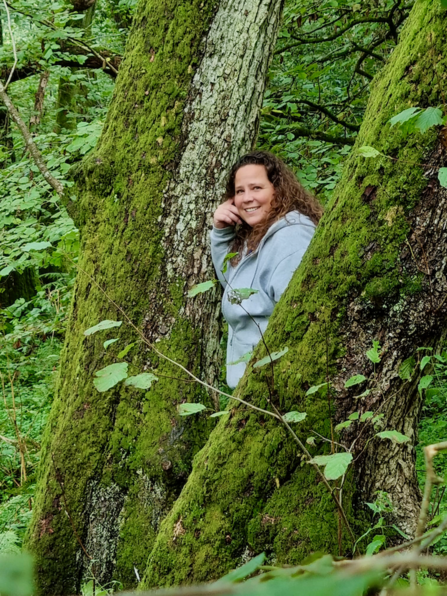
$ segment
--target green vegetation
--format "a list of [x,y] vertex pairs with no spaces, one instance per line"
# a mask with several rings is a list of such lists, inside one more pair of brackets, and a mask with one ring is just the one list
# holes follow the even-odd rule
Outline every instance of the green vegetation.
[[[27,124],[51,174],[65,185],[63,202],[43,178],[4,106],[0,106],[0,369],[2,392],[0,411],[0,594],[32,594],[29,560],[11,581],[6,571],[25,542],[43,562],[38,571],[45,584],[68,594],[79,586],[79,567],[83,566],[83,595],[99,596],[122,586],[169,586],[215,579],[248,560],[247,566],[226,580],[234,593],[272,594],[297,581],[314,594],[357,594],[384,581],[372,568],[347,576],[330,558],[306,559],[311,552],[351,556],[353,550],[370,556],[408,538],[399,506],[386,491],[373,491],[357,509],[357,471],[352,453],[331,453],[325,437],[350,446],[364,424],[369,442],[361,449],[393,449],[410,441],[401,408],[377,414],[375,402],[392,385],[403,401],[410,393],[421,406],[416,466],[421,491],[427,479],[422,447],[447,440],[447,357],[444,334],[433,319],[400,344],[377,339],[384,323],[400,331],[411,324],[415,300],[429,313],[443,309],[443,298],[430,290],[435,281],[413,236],[422,199],[437,184],[447,187],[445,162],[433,156],[445,124],[445,16],[440,1],[432,4],[414,1],[288,0],[268,77],[257,146],[279,154],[326,206],[327,214],[311,248],[272,321],[266,338],[271,354],[259,346],[236,395],[261,408],[271,408],[267,385],[273,368],[275,377],[274,399],[322,472],[319,476],[279,421],[235,406],[223,393],[218,399],[221,411],[207,416],[218,407],[200,387],[184,381],[175,365],[165,363],[134,333],[95,282],[114,277],[112,298],[139,329],[146,323],[148,296],[155,312],[149,326],[169,319],[170,335],[155,346],[199,377],[202,355],[195,330],[185,315],[182,280],[159,277],[165,257],[162,241],[163,190],[168,183],[183,140],[183,109],[202,48],[202,40],[218,2],[146,2],[137,9],[134,0],[102,0],[89,12],[67,1],[19,0],[8,7],[17,55],[15,67],[6,9],[0,4],[0,75],[4,83],[12,71],[8,93]],[[447,510],[445,481],[434,488],[427,514],[427,532],[443,524]],[[320,476],[343,488],[343,506],[356,538],[355,547]],[[447,555],[447,534],[439,535],[429,548],[432,555]],[[192,287],[190,299],[207,300],[200,293],[216,290],[214,280]],[[84,516],[85,495],[94,494],[89,512],[96,533],[90,534]],[[439,582],[438,571],[417,572],[421,586]],[[446,480],[447,456],[441,453],[434,461],[436,474]],[[394,349],[399,354],[385,373],[380,365]],[[94,556],[78,562],[79,542]],[[339,413],[334,402],[341,391],[347,401]],[[48,555],[53,548],[62,550],[57,565]],[[345,330],[355,311],[361,324]],[[136,282],[139,267],[147,273],[139,287]],[[123,99],[109,109],[113,94]],[[368,327],[368,337],[353,341]],[[132,15],[137,16],[129,38]]]

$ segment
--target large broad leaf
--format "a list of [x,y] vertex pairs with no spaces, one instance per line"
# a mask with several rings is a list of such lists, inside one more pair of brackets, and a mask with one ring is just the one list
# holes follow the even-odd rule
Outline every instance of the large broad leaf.
[[255,573],[264,562],[266,554],[262,553],[255,557],[246,563],[242,566],[232,571],[228,574],[223,577],[213,584],[215,586],[226,583],[238,583],[242,581],[246,578]]
[[237,288],[239,289],[234,289],[228,292],[228,299],[231,304],[241,304],[241,302],[248,299],[252,295],[258,293],[258,290],[250,288]]
[[134,387],[138,389],[146,390],[150,388],[152,383],[159,379],[154,374],[145,372],[146,373],[141,373],[135,376],[128,377],[125,382],[125,385]]
[[238,252],[233,252],[235,253],[228,253],[225,257],[223,263],[222,273],[225,274],[227,271],[228,265],[228,261],[232,260],[231,259],[239,254]]
[[217,280],[213,279],[215,280],[210,280],[194,286],[189,290],[187,296],[191,298],[197,295],[205,292],[213,288],[217,281]]
[[96,325],[84,331],[84,335],[89,336],[97,332],[98,331],[106,330],[111,328],[118,327],[122,325],[122,321],[102,320],[104,321],[102,321]]
[[183,403],[178,406],[178,411],[180,415],[181,416],[185,416],[195,414],[200,412],[201,411],[206,409],[206,408],[203,404],[197,403]]
[[421,378],[418,387],[418,391],[421,392],[425,389],[431,384],[433,380],[433,376],[429,375],[428,375]]
[[309,396],[313,394],[318,392],[330,384],[326,382],[309,388],[306,393],[306,396]]
[[445,168],[440,168],[439,172],[438,173],[438,179],[442,187],[447,188],[447,168],[443,167]]
[[414,356],[410,356],[410,357],[403,361],[400,366],[399,371],[399,375],[402,380],[410,380],[412,376],[416,362]]
[[390,439],[393,443],[397,443],[402,444],[407,442],[411,439],[405,435],[402,434],[395,430],[390,430],[392,431],[384,431],[377,433],[377,437],[384,439]]
[[335,480],[344,475],[353,458],[352,453],[337,453],[332,455],[316,456],[308,462],[321,466],[325,466],[324,471],[324,476],[329,480]]
[[419,115],[415,123],[415,128],[421,131],[421,133],[425,133],[431,127],[443,124],[443,116],[442,111],[438,108],[428,107]]
[[365,353],[370,361],[376,364],[380,363],[381,360],[379,354],[378,350],[375,348],[373,348],[369,350]]
[[345,384],[345,388],[349,388],[356,385],[363,383],[366,379],[366,377],[360,374],[352,376],[350,379],[347,380]]
[[128,364],[125,362],[112,364],[100,370],[95,373],[96,378],[93,380],[94,385],[99,392],[104,392],[115,386],[119,382],[127,378],[127,374]]
[[7,266],[0,270],[0,277],[3,277],[9,275],[13,270],[14,272],[14,267],[12,266]]
[[37,251],[43,250],[52,246],[50,242],[44,241],[40,242],[34,242],[28,243],[21,247],[21,251],[28,252],[32,250]]
[[250,360],[253,353],[251,350],[243,355],[237,360],[233,362],[228,363],[228,365],[236,365],[240,363],[245,363],[249,361]]
[[367,158],[374,158],[382,154],[379,151],[372,147],[368,146],[362,146],[357,150],[357,154],[360,156]]
[[367,546],[366,552],[366,556],[371,556],[380,550],[380,549],[384,544],[386,542],[386,538],[385,535],[375,535],[371,543]]
[[423,371],[423,370],[428,363],[430,362],[431,358],[431,356],[424,356],[421,361],[420,366],[420,370]]
[[292,411],[283,415],[282,418],[286,421],[291,423],[295,423],[300,422],[306,418],[307,414],[306,412]]
[[274,352],[258,361],[253,365],[253,368],[258,368],[264,366],[269,363],[278,359],[288,352],[288,347],[287,347],[282,350],[278,352]]
[[417,107],[411,107],[401,112],[390,119],[389,122],[392,127],[397,124],[401,125],[406,122],[413,118],[419,113],[421,112],[421,108]]

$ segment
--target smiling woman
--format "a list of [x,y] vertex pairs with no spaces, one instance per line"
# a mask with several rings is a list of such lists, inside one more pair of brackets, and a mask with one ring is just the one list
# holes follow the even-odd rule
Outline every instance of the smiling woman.
[[[245,155],[233,166],[227,182],[226,201],[217,208],[213,216],[214,225],[210,235],[213,262],[219,279],[224,287],[222,311],[229,325],[227,352],[227,384],[234,389],[243,374],[251,351],[260,340],[275,305],[287,287],[309,244],[322,213],[322,209],[317,200],[303,188],[291,170],[278,158],[272,154],[258,151]],[[232,255],[226,268],[228,254]],[[242,294],[241,289],[250,289]]]

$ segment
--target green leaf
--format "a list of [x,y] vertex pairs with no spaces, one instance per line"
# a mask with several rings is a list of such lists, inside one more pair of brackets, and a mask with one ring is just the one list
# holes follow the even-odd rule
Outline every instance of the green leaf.
[[312,459],[311,459],[309,463],[313,463],[320,466],[325,466],[324,475],[328,480],[335,480],[344,475],[353,458],[352,453],[337,453],[332,455],[316,456]]
[[33,561],[30,555],[23,553],[19,555],[5,553],[0,556],[0,593],[4,596],[30,596],[34,593],[33,580]]
[[409,380],[411,379],[416,362],[414,356],[410,356],[410,357],[403,361],[400,366],[399,371],[399,375],[402,380]]
[[402,124],[408,121],[412,118],[416,116],[422,109],[418,107],[412,107],[407,109],[392,117],[389,121],[392,127],[398,124]]
[[193,286],[188,292],[187,296],[190,298],[202,293],[203,293],[213,288],[217,281],[217,280],[213,279],[215,280],[210,280]]
[[407,442],[411,439],[405,435],[402,434],[395,430],[390,430],[392,431],[384,431],[377,433],[377,437],[384,439],[390,439],[393,443],[397,443],[402,444]]
[[38,251],[43,250],[52,246],[50,242],[44,241],[40,242],[34,242],[28,243],[21,247],[21,251],[28,252],[32,250]]
[[442,111],[438,108],[428,107],[419,115],[415,123],[415,128],[421,131],[421,133],[425,133],[429,128],[443,124],[443,116]]
[[287,347],[282,350],[278,352],[273,352],[268,356],[267,356],[256,362],[253,366],[253,368],[259,368],[267,364],[280,358],[288,352],[288,347]]
[[258,290],[250,288],[237,288],[239,289],[234,289],[227,293],[228,299],[231,304],[240,304],[244,300],[248,299],[252,295],[258,293]]
[[342,430],[351,426],[352,422],[351,420],[347,420],[335,426],[334,430],[337,432],[339,432]]
[[380,363],[381,360],[378,352],[377,349],[373,348],[366,352],[367,357],[374,363]]
[[216,412],[210,415],[210,418],[213,418],[222,416],[231,413],[228,411],[224,411],[226,410],[222,411]]
[[447,0],[441,0],[441,7],[445,10],[447,10]]
[[308,396],[318,392],[323,388],[329,385],[327,382],[322,384],[310,387],[307,391],[306,394],[306,396]]
[[237,583],[241,582],[246,578],[255,573],[264,562],[265,560],[265,555],[266,554],[262,553],[255,557],[246,563],[242,566],[232,571],[223,577],[213,584],[215,587],[221,584],[232,583]]
[[144,372],[134,376],[128,377],[124,383],[126,386],[130,386],[134,387],[138,389],[146,390],[150,388],[152,383],[158,380],[158,377],[151,373]]
[[112,364],[100,370],[95,373],[96,378],[93,382],[94,385],[99,392],[104,392],[115,386],[119,382],[127,378],[127,374],[128,364],[125,362]]
[[358,420],[360,415],[359,412],[354,412],[347,418],[352,421],[356,421]]
[[379,151],[372,147],[368,146],[363,146],[358,149],[357,154],[360,156],[367,158],[374,158],[382,154]]
[[314,447],[316,446],[315,439],[313,436],[311,436],[306,439],[306,443]]
[[227,271],[228,265],[228,263],[231,259],[239,254],[238,252],[233,252],[235,253],[228,253],[224,258],[222,270],[221,270],[224,275]]
[[118,339],[120,338],[113,338],[115,339],[106,340],[103,345],[103,346],[106,350],[108,346],[120,340]]
[[366,379],[366,377],[360,374],[352,376],[350,379],[347,380],[345,384],[345,388],[349,388],[356,385],[363,383]]
[[96,325],[84,331],[84,336],[89,336],[97,332],[98,331],[106,330],[111,328],[118,327],[122,325],[122,321],[121,321],[102,320],[104,321],[102,321]]
[[181,416],[185,416],[195,414],[200,412],[201,411],[206,409],[206,408],[203,404],[197,403],[183,403],[178,406],[178,411],[180,415]]
[[371,392],[372,391],[368,389],[364,391],[364,392],[359,395],[354,397],[354,399],[359,399],[368,396]]
[[367,546],[366,552],[366,556],[371,556],[380,550],[380,549],[386,541],[386,539],[385,535],[376,535],[373,539],[371,543]]
[[243,362],[245,363],[249,361],[250,360],[253,353],[251,350],[243,355],[236,361],[227,364],[230,365],[235,365]]
[[[401,535],[404,539],[409,540],[410,538],[410,536],[405,533],[395,525],[394,524],[390,526]],[[429,525],[428,523],[427,525]]]
[[368,411],[364,413],[363,413],[361,417],[360,418],[360,422],[364,422],[369,419],[373,418],[374,414],[372,411]]
[[422,377],[419,382],[418,389],[419,392],[421,392],[429,386],[433,380],[433,376],[429,375]]
[[9,275],[14,269],[14,267],[12,266],[7,266],[0,270],[0,277],[3,277]]
[[306,412],[292,411],[287,413],[282,416],[283,419],[288,422],[295,423],[300,422],[306,418],[307,414]]
[[424,356],[421,361],[420,366],[420,370],[423,371],[423,370],[428,363],[430,362],[431,358],[431,356]]
[[447,168],[443,167],[445,168],[440,168],[438,174],[438,179],[442,187],[447,188]]
[[135,344],[136,343],[132,343],[128,345],[127,345],[123,350],[118,353],[117,357],[120,358],[124,358],[132,348]]

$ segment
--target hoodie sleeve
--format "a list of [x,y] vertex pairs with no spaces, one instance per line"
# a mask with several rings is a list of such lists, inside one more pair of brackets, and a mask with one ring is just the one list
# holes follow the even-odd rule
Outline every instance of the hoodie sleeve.
[[224,288],[227,286],[224,276],[221,271],[223,267],[223,262],[225,257],[229,252],[231,242],[235,235],[234,227],[228,227],[220,229],[213,227],[210,233],[212,261],[218,278]]
[[[293,226],[294,230],[290,228],[285,230],[282,235],[280,230],[277,239],[281,241],[277,247],[277,252],[283,256],[275,266],[270,276],[267,286],[267,291],[272,300],[277,303],[287,287],[295,271],[298,267],[309,245],[315,230],[315,226],[303,225],[298,226]],[[290,248],[294,245],[295,250],[290,253]],[[293,243],[291,238],[287,238],[293,234]],[[299,228],[299,233],[297,236],[297,228]]]

